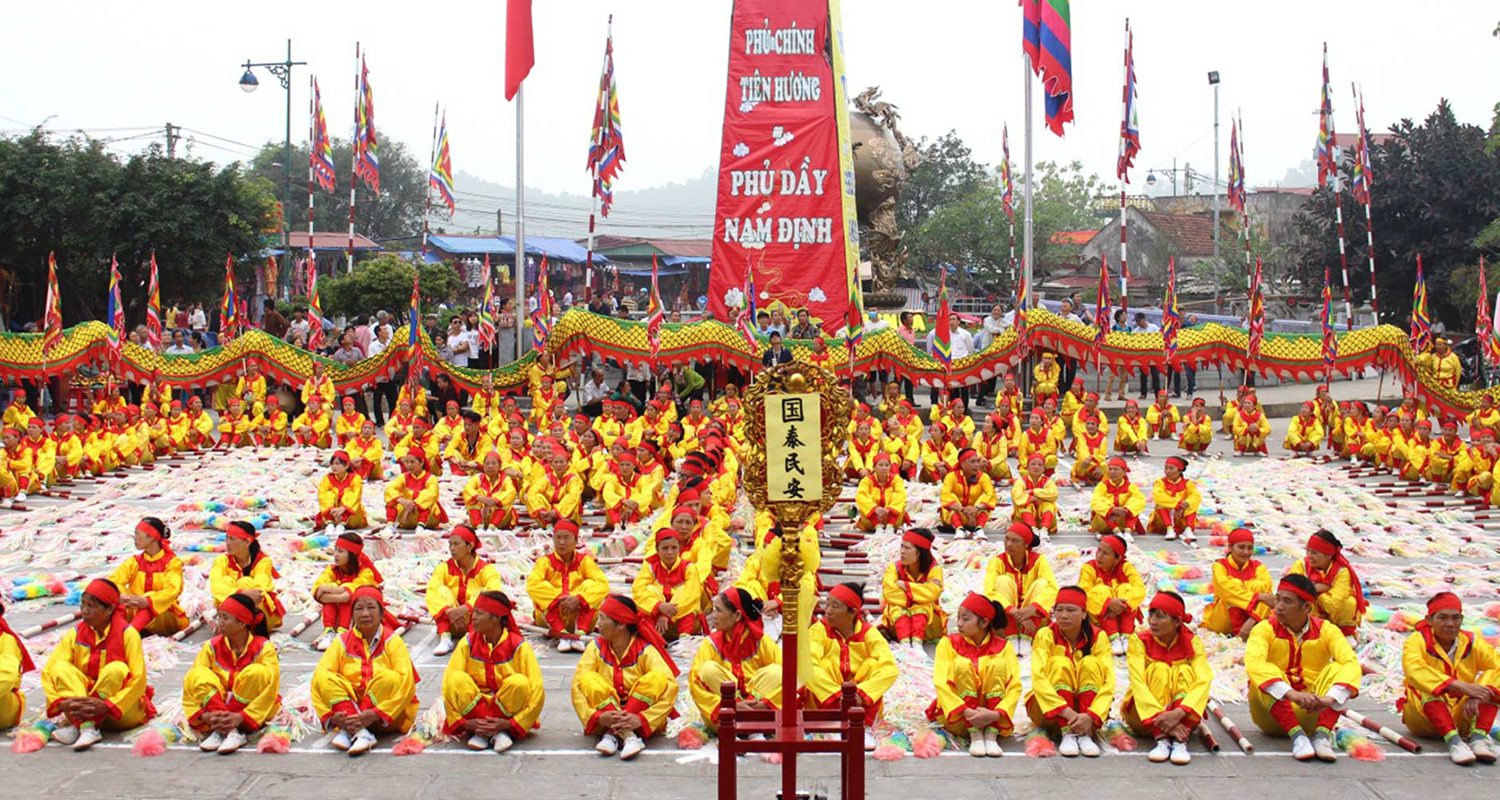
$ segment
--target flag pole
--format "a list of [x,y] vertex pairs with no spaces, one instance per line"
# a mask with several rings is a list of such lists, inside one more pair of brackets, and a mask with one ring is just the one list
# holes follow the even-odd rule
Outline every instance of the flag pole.
[[1024,97],[1024,139],[1025,183],[1023,201],[1024,210],[1023,229],[1023,255],[1020,267],[1023,281],[1029,290],[1033,285],[1032,272],[1034,262],[1033,241],[1033,110],[1032,66],[1029,54],[1023,57]]
[[519,359],[524,351],[522,341],[526,316],[525,295],[525,223],[524,200],[524,84],[518,87],[515,96],[516,118],[516,171],[517,175],[516,194],[517,217],[515,243],[516,271],[515,293],[516,313],[516,358]]
[[[589,216],[585,273],[585,302],[591,302],[594,277],[594,252],[596,232],[596,216],[599,204],[598,162],[591,158],[590,170],[592,183],[591,196],[591,207]],[[596,116],[610,114],[605,88],[601,86],[596,105]],[[601,82],[606,70],[610,67],[611,49],[608,43],[601,72]],[[607,26],[607,43],[612,42],[612,14],[609,14]],[[604,128],[601,124],[598,133],[602,139]],[[601,140],[595,139],[595,146],[603,145]]]
[[431,186],[432,167],[435,163],[438,132],[439,110],[439,102],[434,103],[434,122],[430,150],[428,179],[424,186],[424,210],[421,249],[419,265],[424,263],[428,248],[428,241],[430,230]]
[[[1121,287],[1120,298],[1122,309],[1128,311],[1128,275],[1126,201],[1126,187],[1128,180],[1128,172],[1122,169],[1120,176],[1119,209],[1120,214],[1119,225],[1121,271],[1120,276]],[[1126,43],[1123,58],[1125,77],[1122,93],[1122,111],[1121,144],[1123,154],[1125,145],[1124,139],[1130,122],[1129,118],[1131,83],[1131,35],[1128,17],[1125,22]]]
[[[1371,285],[1371,305],[1375,320],[1375,325],[1379,325],[1379,313],[1373,240],[1370,194],[1373,188],[1370,175],[1366,173],[1363,205],[1366,219],[1367,252]],[[1351,81],[1351,92],[1357,100],[1360,139],[1357,147],[1365,152],[1356,154],[1357,159],[1368,155],[1367,143],[1367,133],[1365,127],[1362,97]]]
[[[316,97],[315,86],[316,76],[309,74],[309,150],[307,186],[308,196],[307,222],[308,226],[308,258],[313,269],[316,265],[314,243],[315,222],[314,218],[315,196],[315,174],[313,165],[318,145],[316,127]],[[287,254],[288,275],[285,277],[291,282],[296,265],[289,252]],[[273,297],[279,296],[279,287],[270,287]]]
[[349,210],[348,241],[346,255],[346,269],[349,274],[353,272],[356,207],[356,191],[358,182],[359,124],[359,110],[362,99],[362,78],[360,70],[360,43],[356,41],[355,76],[355,128],[351,151],[350,201]]

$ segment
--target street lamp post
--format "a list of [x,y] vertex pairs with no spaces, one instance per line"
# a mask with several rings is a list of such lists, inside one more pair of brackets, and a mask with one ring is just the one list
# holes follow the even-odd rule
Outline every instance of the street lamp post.
[[[247,93],[253,92],[260,84],[254,73],[254,68],[264,68],[278,79],[286,94],[286,125],[283,163],[285,178],[281,219],[283,252],[282,280],[291,281],[291,257],[289,237],[290,228],[289,224],[290,200],[292,194],[291,149],[291,117],[292,113],[291,86],[292,68],[308,63],[292,61],[291,42],[288,38],[286,60],[279,62],[252,62],[247,60],[244,65],[245,70],[239,81],[240,88]],[[279,287],[267,287],[274,298]]]

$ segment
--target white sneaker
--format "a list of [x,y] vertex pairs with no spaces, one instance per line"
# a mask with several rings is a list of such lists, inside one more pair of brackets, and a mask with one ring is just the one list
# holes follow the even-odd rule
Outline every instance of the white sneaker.
[[1111,638],[1111,647],[1113,655],[1117,656],[1126,655],[1128,648],[1128,642],[1125,636],[1121,635],[1117,635]]
[[352,745],[350,737],[346,731],[339,730],[336,734],[330,741],[330,746],[339,751],[348,751]]
[[1177,539],[1177,532],[1173,529],[1169,528],[1165,534],[1165,540],[1172,541]]
[[79,752],[87,750],[102,740],[102,734],[96,726],[89,724],[81,727],[77,741],[72,745],[72,749]]
[[645,749],[646,745],[643,739],[638,735],[633,732],[627,736],[619,753],[621,760],[631,760]]
[[608,756],[614,755],[619,751],[621,743],[618,737],[611,733],[605,733],[596,745],[596,751],[603,755]]
[[1465,490],[1457,490],[1453,496],[1457,498],[1463,498],[1466,494]]
[[1080,755],[1089,758],[1099,757],[1102,752],[1097,742],[1092,735],[1077,736],[1078,747]]
[[566,653],[571,651],[571,643],[569,639],[563,638],[558,638],[555,645],[555,650],[560,653]]
[[867,728],[864,732],[864,748],[867,752],[872,751],[876,748],[877,742],[871,730]]
[[1470,745],[1464,742],[1461,737],[1454,735],[1448,743],[1449,760],[1456,765],[1466,766],[1474,764],[1477,760],[1475,752],[1471,749]]
[[1299,761],[1309,761],[1316,757],[1316,753],[1310,740],[1305,734],[1299,731],[1292,736],[1292,754],[1295,759]]
[[453,651],[455,644],[453,637],[450,635],[443,635],[440,639],[433,652],[433,656],[444,656],[449,654]]
[[587,647],[587,643],[584,639],[581,638],[572,640],[571,645],[573,652],[582,653],[586,651]]
[[222,743],[217,749],[217,753],[226,755],[234,753],[246,744],[246,738],[244,734],[236,730],[223,737]]
[[321,636],[316,641],[313,648],[320,653],[326,651],[336,637],[336,631],[329,629],[325,629]]
[[200,750],[207,752],[213,752],[218,750],[224,740],[224,736],[220,733],[216,731],[210,734],[199,743]]
[[373,749],[377,742],[376,736],[367,729],[362,729],[354,738],[347,752],[351,756],[355,756],[363,754]]
[[1475,733],[1469,740],[1469,746],[1479,762],[1487,764],[1492,764],[1496,762],[1496,755],[1490,741],[1489,737],[1480,733]]
[[482,751],[490,748],[491,744],[490,740],[484,736],[479,734],[473,734],[466,742],[466,746],[471,750],[478,751]]
[[969,748],[970,755],[976,757],[986,757],[987,749],[985,742],[987,731],[983,730],[975,731],[971,730],[971,738]]
[[1170,756],[1172,748],[1171,743],[1168,739],[1162,738],[1157,738],[1155,745],[1147,754],[1148,760],[1153,763],[1163,763],[1167,762]]
[[1186,742],[1173,741],[1171,745],[1170,762],[1175,765],[1185,765],[1191,763],[1191,756],[1187,746]]
[[72,725],[66,725],[52,730],[50,737],[52,741],[65,746],[72,746],[78,739],[80,734],[79,727]]
[[507,732],[499,732],[494,738],[492,748],[496,753],[503,753],[510,749],[515,743],[512,737]]
[[1065,757],[1075,757],[1079,755],[1078,737],[1074,734],[1065,732],[1061,735],[1061,739],[1058,748],[1058,755]]
[[1180,540],[1187,544],[1195,544],[1197,536],[1190,530],[1183,532]]
[[984,736],[984,741],[987,757],[1000,757],[1005,755],[999,740],[998,732],[993,729],[986,729]]

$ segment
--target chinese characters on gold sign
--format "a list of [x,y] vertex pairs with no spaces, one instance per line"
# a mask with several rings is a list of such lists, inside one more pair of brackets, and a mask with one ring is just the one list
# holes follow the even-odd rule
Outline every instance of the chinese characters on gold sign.
[[819,501],[823,493],[822,457],[821,396],[816,393],[767,393],[765,403],[767,440],[765,444],[768,499],[772,502],[785,501]]

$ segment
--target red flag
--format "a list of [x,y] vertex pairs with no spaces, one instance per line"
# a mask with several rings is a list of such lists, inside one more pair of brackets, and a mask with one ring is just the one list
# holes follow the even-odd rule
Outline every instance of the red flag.
[[534,53],[531,12],[531,0],[507,0],[505,87],[506,100],[512,100],[534,64]]
[[151,349],[159,351],[163,343],[163,329],[159,288],[158,267],[153,249],[150,258],[150,267],[146,319],[148,344]]
[[661,328],[664,321],[663,307],[660,297],[658,283],[658,267],[657,258],[653,254],[652,261],[652,274],[651,287],[647,317],[647,326],[648,340],[651,359],[654,364],[659,356]]
[[64,337],[60,301],[60,295],[55,254],[49,252],[48,265],[48,285],[43,320],[43,350],[44,356],[48,354],[58,345],[62,343]]
[[1493,321],[1490,310],[1484,259],[1481,255],[1479,269],[1479,292],[1477,302],[1476,338],[1479,342],[1481,354],[1488,363],[1493,364],[1500,362],[1500,350],[1495,339]]

